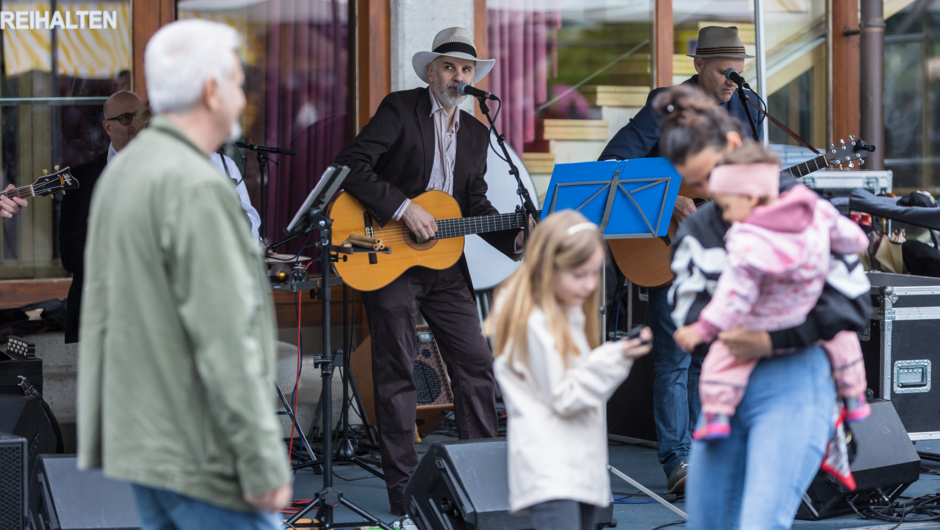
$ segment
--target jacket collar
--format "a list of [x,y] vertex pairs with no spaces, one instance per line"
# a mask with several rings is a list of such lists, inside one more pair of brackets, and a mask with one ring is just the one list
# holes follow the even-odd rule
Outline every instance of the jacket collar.
[[150,128],[165,134],[174,138],[195,151],[205,158],[209,158],[196,147],[196,146],[178,127],[165,117],[161,116],[156,116],[151,121],[149,128]]

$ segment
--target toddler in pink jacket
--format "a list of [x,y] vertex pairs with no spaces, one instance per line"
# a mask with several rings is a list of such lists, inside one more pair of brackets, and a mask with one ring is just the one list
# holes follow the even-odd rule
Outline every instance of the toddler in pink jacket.
[[[678,329],[675,334],[676,342],[688,352],[700,343],[713,341],[702,367],[700,389],[703,413],[693,438],[697,440],[725,439],[730,433],[730,419],[743,396],[750,375],[758,359],[738,361],[717,337],[718,333],[737,325],[750,329],[772,331],[794,327],[802,323],[819,298],[828,272],[830,251],[841,254],[859,253],[868,246],[868,238],[857,225],[804,185],[799,185],[779,196],[779,165],[763,163],[718,166],[711,173],[709,189],[725,220],[734,223],[726,235],[727,264],[718,281],[714,295],[695,323]],[[855,332],[843,331],[822,344],[829,357],[838,394],[845,402],[848,421],[860,421],[871,413],[864,395],[867,386],[860,344]]]

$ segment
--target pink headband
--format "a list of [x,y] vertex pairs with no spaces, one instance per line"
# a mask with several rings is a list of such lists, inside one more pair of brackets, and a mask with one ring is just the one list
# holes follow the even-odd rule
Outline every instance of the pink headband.
[[712,170],[709,181],[709,193],[714,194],[722,194],[739,195],[766,198],[776,198],[779,194],[779,184],[780,168],[777,164],[761,163],[759,164],[733,164],[718,166]]

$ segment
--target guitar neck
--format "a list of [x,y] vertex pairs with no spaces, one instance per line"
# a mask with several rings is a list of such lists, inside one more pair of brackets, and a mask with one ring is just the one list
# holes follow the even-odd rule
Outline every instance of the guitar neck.
[[825,156],[820,156],[815,158],[782,170],[782,173],[788,173],[796,178],[800,178],[818,170],[828,167],[828,164]]
[[26,198],[30,198],[35,196],[32,185],[28,185],[21,187],[17,188],[0,192],[0,195],[7,197]]
[[465,218],[445,219],[437,220],[438,230],[433,239],[443,239],[483,233],[523,228],[524,213],[518,212],[505,214]]

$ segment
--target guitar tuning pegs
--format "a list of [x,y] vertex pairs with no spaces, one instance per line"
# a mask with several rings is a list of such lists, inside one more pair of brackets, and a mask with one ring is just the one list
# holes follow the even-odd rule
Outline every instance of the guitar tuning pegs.
[[46,175],[48,174],[48,170],[47,169],[43,169],[43,174]]
[[845,144],[845,143],[844,139],[842,139],[841,138],[840,143],[843,147]]
[[849,169],[854,168],[854,163],[850,162],[848,165]]
[[862,158],[859,162],[859,166],[863,166],[865,162],[864,158],[863,160]]
[[830,143],[830,150],[835,151],[835,147],[834,143]]
[[60,167],[59,165],[55,165],[54,168],[55,171],[57,171],[61,168]]
[[850,142],[854,142],[856,138],[855,137],[854,135],[849,135],[849,138]]
[[840,171],[843,171],[844,170],[843,166],[840,165],[839,168]]

